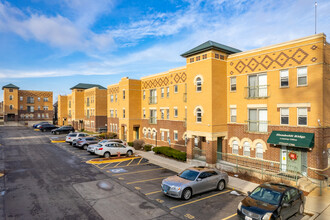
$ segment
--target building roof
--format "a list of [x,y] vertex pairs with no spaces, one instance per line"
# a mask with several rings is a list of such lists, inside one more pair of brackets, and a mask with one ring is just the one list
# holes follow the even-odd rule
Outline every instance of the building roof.
[[11,84],[8,84],[2,87],[2,89],[7,88],[19,89],[20,88],[15,85],[10,83]]
[[218,43],[213,41],[208,41],[204,43],[182,54],[181,55],[181,56],[186,58],[190,56],[213,49],[223,52],[227,54],[231,54],[241,52],[240,50],[224,45]]
[[87,89],[95,87],[98,87],[100,89],[106,89],[106,88],[102,86],[97,84],[92,84],[80,83],[74,86],[75,87],[70,88],[71,90],[76,89]]

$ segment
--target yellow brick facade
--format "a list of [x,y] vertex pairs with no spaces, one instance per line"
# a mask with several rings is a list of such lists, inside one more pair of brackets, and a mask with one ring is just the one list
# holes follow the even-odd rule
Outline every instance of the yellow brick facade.
[[67,96],[59,95],[58,98],[58,125],[63,126],[68,124],[68,98]]

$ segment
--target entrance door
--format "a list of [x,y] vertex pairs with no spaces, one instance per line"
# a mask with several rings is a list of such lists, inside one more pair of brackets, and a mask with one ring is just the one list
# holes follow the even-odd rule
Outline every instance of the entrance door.
[[[302,163],[301,151],[295,148],[288,148],[287,153],[287,169],[288,171],[301,173]],[[291,158],[290,156],[291,154]]]
[[222,151],[222,139],[223,141],[222,137],[218,137],[217,140],[217,152],[221,152],[217,154],[217,158],[218,160],[222,160],[222,153],[221,155]]
[[136,133],[136,134],[135,138],[138,139],[139,139],[139,127],[135,127],[134,129]]
[[287,150],[286,146],[282,146],[281,151],[281,171],[286,172],[287,168]]

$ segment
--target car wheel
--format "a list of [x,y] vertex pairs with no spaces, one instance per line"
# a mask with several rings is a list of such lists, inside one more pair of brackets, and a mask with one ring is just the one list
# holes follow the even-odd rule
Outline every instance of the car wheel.
[[221,191],[225,189],[225,182],[226,181],[223,180],[219,181],[219,182],[217,186],[217,190]]
[[304,211],[304,205],[302,202],[299,207],[298,213],[299,215],[303,215]]
[[109,152],[105,152],[107,153],[104,153],[104,157],[106,158],[110,158],[110,156],[111,156]]
[[44,129],[41,129],[41,132],[44,132]]
[[189,200],[191,198],[192,194],[192,190],[190,188],[186,188],[186,190],[185,188],[182,194],[182,199],[187,200]]
[[128,152],[127,150],[127,154],[128,158],[130,155],[131,157],[133,153],[130,149]]
[[88,145],[83,145],[83,149],[86,150],[87,150]]

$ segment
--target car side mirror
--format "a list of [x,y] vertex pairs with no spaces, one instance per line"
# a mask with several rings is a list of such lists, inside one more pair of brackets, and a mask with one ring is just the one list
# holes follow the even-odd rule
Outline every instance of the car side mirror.
[[247,193],[249,197],[251,194],[251,192],[249,191]]
[[196,182],[197,181],[202,181],[202,179],[201,178],[197,178]]
[[284,202],[282,206],[285,208],[291,207],[290,206],[290,204],[285,202],[285,204]]

